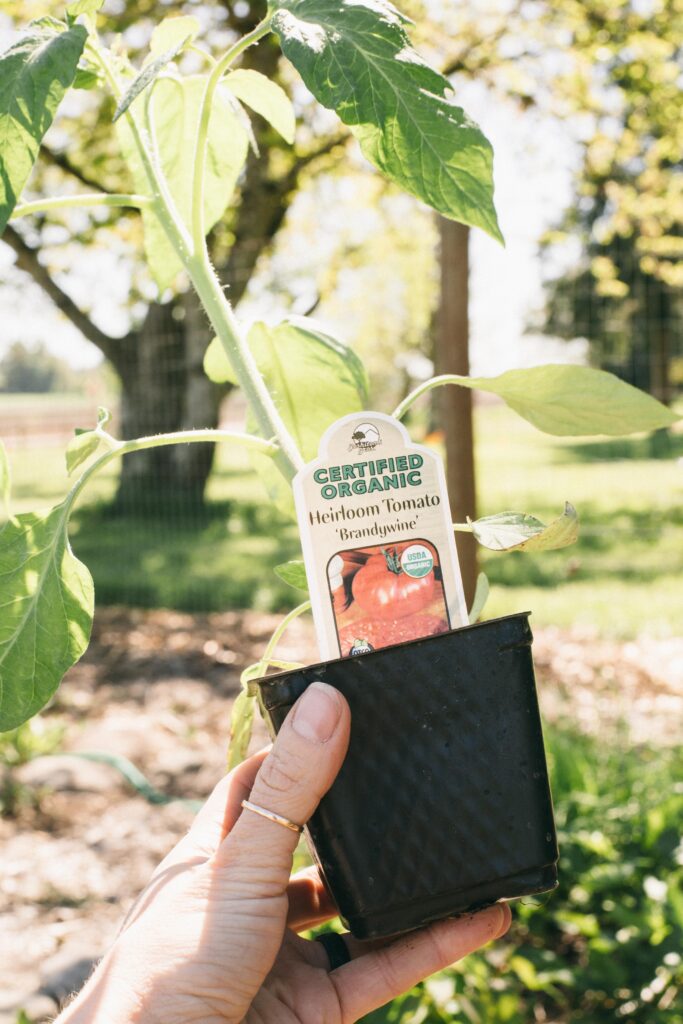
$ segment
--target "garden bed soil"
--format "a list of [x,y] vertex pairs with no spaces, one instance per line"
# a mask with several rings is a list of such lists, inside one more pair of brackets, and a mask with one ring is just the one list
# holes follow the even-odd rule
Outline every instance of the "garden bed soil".
[[[12,783],[16,806],[12,816],[0,821],[3,872],[0,881],[0,1024],[13,1024],[21,1006],[32,1020],[43,1020],[56,1013],[56,1000],[78,985],[113,937],[123,914],[142,888],[155,864],[187,829],[194,812],[181,801],[152,807],[109,765],[63,756],[36,759],[4,776]],[[44,722],[65,727],[59,750],[108,752],[129,758],[162,792],[188,801],[205,798],[223,770],[231,704],[238,691],[240,670],[258,658],[279,617],[254,613],[194,614],[110,608],[97,611],[92,645],[84,659],[71,670]],[[683,641],[644,639],[623,644],[577,632],[539,628],[534,646],[541,705],[546,723],[570,719],[584,731],[625,744],[676,743],[683,714]],[[311,623],[294,621],[277,654],[285,660],[317,661]],[[258,722],[252,748],[266,743],[265,730]]]

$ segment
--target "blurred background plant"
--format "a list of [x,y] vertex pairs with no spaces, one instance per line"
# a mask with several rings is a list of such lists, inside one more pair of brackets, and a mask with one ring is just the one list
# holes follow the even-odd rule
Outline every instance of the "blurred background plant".
[[560,889],[543,903],[525,902],[515,907],[514,924],[506,940],[426,982],[393,1005],[366,1018],[368,1024],[432,1024],[455,1021],[470,1024],[526,1024],[533,1021],[631,1022],[637,1024],[677,1024],[682,1020],[681,995],[683,984],[683,847],[679,830],[683,810],[682,759],[680,750],[636,749],[626,761],[619,752],[568,729],[553,730],[548,739],[562,866]]
[[30,808],[36,810],[40,805],[40,790],[25,784],[18,778],[16,769],[39,757],[52,754],[61,748],[65,730],[61,724],[36,716],[17,728],[0,734],[0,817],[19,818],[23,809]]

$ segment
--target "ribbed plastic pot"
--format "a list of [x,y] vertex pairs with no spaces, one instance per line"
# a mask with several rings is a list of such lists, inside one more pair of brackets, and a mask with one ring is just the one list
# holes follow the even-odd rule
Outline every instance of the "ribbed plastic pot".
[[391,935],[505,899],[544,892],[556,887],[558,852],[531,652],[532,637],[527,613],[508,616],[350,658],[339,659],[260,679],[261,706],[272,732],[277,732],[294,702],[313,681],[323,681],[337,688],[349,701],[352,717],[351,742],[341,771],[306,828],[311,848],[345,925],[358,939]]

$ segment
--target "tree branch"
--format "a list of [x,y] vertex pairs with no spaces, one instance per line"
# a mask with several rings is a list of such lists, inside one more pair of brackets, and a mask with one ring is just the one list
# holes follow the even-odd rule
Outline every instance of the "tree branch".
[[87,340],[94,344],[107,358],[111,358],[113,350],[121,345],[122,339],[113,338],[97,327],[66,293],[56,283],[39,259],[39,251],[30,246],[12,226],[7,226],[1,239],[12,248],[16,255],[16,267],[30,275],[34,281],[45,292],[55,305]]
[[42,144],[40,151],[41,156],[50,164],[60,169],[71,176],[75,178],[88,188],[94,189],[104,192],[108,191],[102,185],[96,178],[90,176],[82,169],[71,162],[65,151],[57,152]]
[[285,189],[290,189],[294,187],[301,172],[312,163],[328,154],[338,146],[343,145],[351,136],[349,131],[341,131],[336,134],[324,140],[318,147],[296,157],[293,165],[284,177],[283,183],[286,182]]

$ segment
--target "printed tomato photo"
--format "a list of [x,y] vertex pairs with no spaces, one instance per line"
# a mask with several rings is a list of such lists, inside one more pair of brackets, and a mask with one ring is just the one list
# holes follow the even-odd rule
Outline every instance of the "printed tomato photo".
[[413,540],[339,552],[329,561],[328,579],[332,597],[341,655],[346,656],[364,653],[406,641],[437,634],[450,628],[438,553],[434,545],[426,541]]

